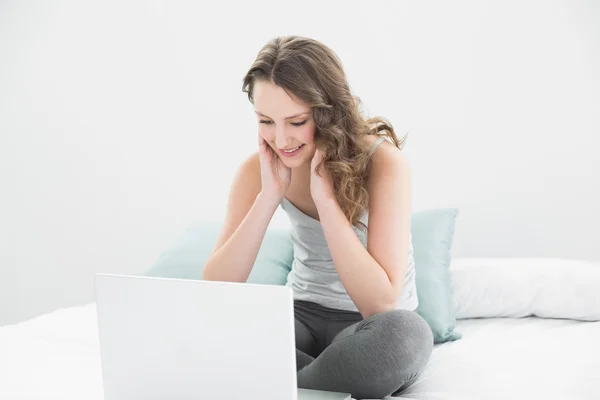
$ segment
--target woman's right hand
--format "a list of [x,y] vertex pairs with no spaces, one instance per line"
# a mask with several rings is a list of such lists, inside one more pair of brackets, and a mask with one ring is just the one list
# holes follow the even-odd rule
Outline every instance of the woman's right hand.
[[281,159],[262,137],[258,134],[259,146],[259,153],[261,169],[261,180],[262,186],[261,193],[267,197],[272,199],[278,202],[282,200],[291,182],[291,169],[283,164]]

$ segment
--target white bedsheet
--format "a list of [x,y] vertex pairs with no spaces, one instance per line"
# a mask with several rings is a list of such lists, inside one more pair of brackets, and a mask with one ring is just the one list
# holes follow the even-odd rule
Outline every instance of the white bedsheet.
[[458,321],[457,330],[463,333],[463,339],[439,345],[435,348],[428,366],[420,378],[401,398],[406,399],[450,400],[519,399],[600,399],[600,322],[581,322],[569,320],[529,318],[515,319],[497,318],[462,320]]
[[[457,328],[465,335],[460,341],[436,346],[426,371],[401,399],[463,400],[472,399],[600,399],[600,322],[583,322],[530,318],[514,319],[460,320]],[[100,359],[96,326],[95,304],[61,310],[19,324],[0,328],[0,399],[13,400],[29,399],[94,400],[103,399]]]

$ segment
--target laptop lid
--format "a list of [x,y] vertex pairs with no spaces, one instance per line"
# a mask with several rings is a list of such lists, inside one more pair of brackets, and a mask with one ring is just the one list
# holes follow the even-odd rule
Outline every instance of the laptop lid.
[[296,400],[297,396],[292,288],[280,286],[98,274],[95,279],[98,324],[105,400],[166,399],[237,399]]

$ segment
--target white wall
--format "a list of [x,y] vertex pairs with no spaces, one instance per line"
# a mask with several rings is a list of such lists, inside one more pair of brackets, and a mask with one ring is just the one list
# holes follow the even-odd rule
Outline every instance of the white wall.
[[[3,1],[0,10],[0,326],[59,308],[93,301],[93,272],[143,272],[192,220],[222,217],[230,179],[240,159],[254,150],[256,128],[251,107],[241,89],[241,79],[263,43],[277,34],[309,35],[330,45],[342,57],[354,91],[363,99],[370,113],[389,117],[400,133],[411,130],[406,152],[412,165],[415,209],[452,206],[462,209],[454,249],[455,256],[552,256],[600,260],[600,156],[600,7],[596,1],[532,2],[341,2],[307,1],[284,7],[273,1],[227,3],[120,1]],[[278,213],[274,223],[285,223],[285,217]]]

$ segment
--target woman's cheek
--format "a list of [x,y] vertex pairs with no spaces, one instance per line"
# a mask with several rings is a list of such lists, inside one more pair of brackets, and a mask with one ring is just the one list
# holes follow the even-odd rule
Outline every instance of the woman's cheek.
[[311,144],[314,142],[314,136],[315,130],[314,126],[309,126],[302,130],[301,134],[299,135],[302,142],[302,143]]
[[274,134],[271,128],[270,130],[268,126],[263,126],[259,127],[259,135],[268,143],[272,142],[274,139]]

